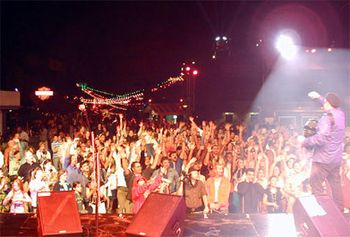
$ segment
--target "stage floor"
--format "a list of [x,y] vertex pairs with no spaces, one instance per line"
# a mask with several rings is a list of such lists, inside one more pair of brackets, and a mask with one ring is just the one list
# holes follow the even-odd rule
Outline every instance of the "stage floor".
[[[208,219],[204,219],[202,214],[192,214],[187,216],[185,223],[185,227],[184,236],[188,237],[225,236],[229,237],[233,236],[238,237],[296,237],[297,235],[294,225],[293,214],[254,214],[250,215],[230,214],[226,216],[221,214],[211,214]],[[37,236],[37,218],[32,214],[0,214],[0,236]],[[128,225],[132,222],[133,216],[129,215],[118,216],[117,214],[106,214],[104,215],[99,215],[98,236],[125,236],[125,231]],[[81,221],[84,233],[83,236],[96,236],[96,226],[95,215],[89,214],[81,215]],[[350,215],[347,218],[350,224]]]

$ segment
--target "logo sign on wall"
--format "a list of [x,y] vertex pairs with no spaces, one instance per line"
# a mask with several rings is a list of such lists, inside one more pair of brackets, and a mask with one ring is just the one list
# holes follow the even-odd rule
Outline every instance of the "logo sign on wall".
[[35,94],[40,100],[44,100],[42,101],[49,99],[52,95],[53,97],[53,92],[50,88],[46,87],[42,87],[38,88],[35,92]]

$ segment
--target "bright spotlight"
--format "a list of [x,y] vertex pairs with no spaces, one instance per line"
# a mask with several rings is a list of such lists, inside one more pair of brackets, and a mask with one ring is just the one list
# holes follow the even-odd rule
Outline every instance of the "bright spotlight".
[[184,69],[187,71],[190,71],[191,68],[188,66]]
[[194,76],[198,75],[198,70],[194,70],[193,73],[193,75],[196,75]]
[[228,39],[226,38],[228,37],[224,36],[221,38],[225,41]]
[[214,39],[217,41],[219,41],[221,39],[220,36],[218,36]]
[[311,52],[312,53],[316,53],[316,49],[312,49]]
[[286,35],[280,35],[276,43],[276,49],[278,50],[282,57],[288,60],[289,60],[293,59],[296,55],[297,51],[297,47],[294,43],[292,38]]

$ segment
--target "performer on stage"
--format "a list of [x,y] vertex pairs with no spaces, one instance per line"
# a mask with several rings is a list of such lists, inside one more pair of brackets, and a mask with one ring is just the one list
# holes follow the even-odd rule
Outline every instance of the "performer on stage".
[[308,94],[309,97],[313,99],[319,99],[323,105],[324,114],[319,120],[316,134],[305,138],[302,144],[305,147],[309,149],[313,149],[312,166],[310,181],[312,189],[313,195],[323,195],[325,190],[323,184],[325,180],[327,180],[331,188],[333,200],[341,211],[343,212],[343,200],[341,186],[340,170],[342,158],[343,147],[343,143],[345,135],[345,115],[340,106],[340,100],[337,95],[333,93],[328,93],[325,97],[319,96],[321,95],[314,91]]

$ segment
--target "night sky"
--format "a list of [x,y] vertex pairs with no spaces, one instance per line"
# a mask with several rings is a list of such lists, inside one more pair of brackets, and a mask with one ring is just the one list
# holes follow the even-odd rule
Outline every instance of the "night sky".
[[[74,83],[85,82],[92,87],[116,93],[121,93],[150,87],[180,73],[181,64],[186,61],[196,61],[200,72],[197,85],[199,108],[210,107],[218,103],[223,105],[217,110],[225,110],[231,100],[243,100],[252,101],[259,90],[261,85],[262,62],[263,59],[269,71],[277,57],[272,45],[275,36],[283,27],[292,28],[299,32],[302,46],[349,48],[349,14],[350,10],[349,1],[311,1],[303,2],[271,1],[191,2],[20,2],[1,1],[1,88],[9,90],[19,88],[23,95],[22,100],[23,104],[31,104],[33,90],[41,86],[47,86],[55,90],[59,96],[80,94]],[[214,40],[217,35],[224,35],[230,38],[230,51],[213,61]],[[256,44],[262,38],[266,46],[257,48]],[[176,96],[172,93],[166,96]]]

